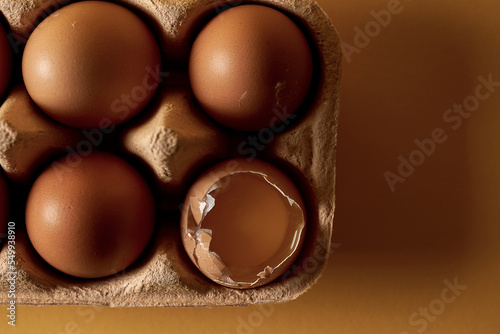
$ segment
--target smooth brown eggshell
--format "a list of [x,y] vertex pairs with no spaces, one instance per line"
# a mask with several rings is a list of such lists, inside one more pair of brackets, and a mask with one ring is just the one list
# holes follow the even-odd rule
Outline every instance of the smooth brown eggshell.
[[29,238],[34,247],[41,257],[56,269],[73,276],[87,278],[94,278],[112,275],[124,269],[134,262],[144,250],[152,235],[155,222],[155,207],[152,194],[147,184],[136,170],[120,158],[110,154],[97,152],[85,157],[75,154],[61,159],[46,169],[36,180],[29,194],[26,207],[26,226]]
[[6,32],[0,24],[0,98],[2,98],[8,86],[11,77],[12,65],[12,51]]
[[140,112],[153,96],[158,84],[161,59],[159,48],[154,36],[145,23],[134,13],[122,6],[102,1],[83,1],[66,6],[47,17],[34,31],[28,40],[23,56],[22,67],[25,84],[30,96],[43,111],[55,120],[70,126],[80,128],[99,128],[124,122]]
[[292,114],[296,112],[306,97],[311,81],[313,68],[311,51],[306,38],[297,25],[289,17],[277,10],[263,5],[242,5],[227,10],[216,16],[203,28],[197,37],[192,48],[189,64],[189,73],[193,91],[202,108],[217,121],[231,128],[239,130],[256,131],[261,129],[275,126]]

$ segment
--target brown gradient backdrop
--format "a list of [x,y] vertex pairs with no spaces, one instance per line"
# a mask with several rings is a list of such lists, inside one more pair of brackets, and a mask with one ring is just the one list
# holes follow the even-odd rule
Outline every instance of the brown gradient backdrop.
[[[430,333],[500,333],[500,265],[500,87],[455,131],[442,118],[446,110],[474,93],[480,75],[500,81],[500,26],[497,18],[500,11],[500,2],[492,0],[441,0],[437,1],[401,0],[402,10],[368,45],[344,60],[344,66],[338,151],[338,196],[334,241],[342,245],[334,253],[322,278],[310,291],[293,302],[269,306],[263,310],[255,306],[240,308],[119,309],[75,307],[18,307],[17,328],[8,328],[4,310],[0,326],[0,333],[181,333]],[[317,0],[327,12],[345,43],[354,45],[355,27],[362,29],[374,18],[370,12],[388,8],[389,0]],[[403,183],[398,183],[393,193],[384,179],[384,171],[397,172],[399,155],[408,156],[416,147],[413,141],[428,138],[434,128],[442,128],[448,139]],[[468,287],[451,303],[440,302],[445,279]],[[430,306],[436,315],[429,313],[426,318],[418,314]],[[452,294],[444,294],[448,301]]]

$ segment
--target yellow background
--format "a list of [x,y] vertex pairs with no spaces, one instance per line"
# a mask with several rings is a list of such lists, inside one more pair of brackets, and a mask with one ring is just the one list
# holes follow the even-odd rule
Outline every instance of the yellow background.
[[[18,307],[16,328],[10,328],[4,315],[0,325],[0,333],[177,333],[409,333],[500,333],[500,177],[500,91],[499,87],[455,130],[442,119],[448,109],[471,99],[481,76],[500,82],[500,31],[498,21],[500,2],[493,0],[401,0],[401,12],[392,16],[390,23],[379,31],[373,30],[370,41],[344,59],[344,66],[338,151],[337,207],[334,240],[340,247],[336,249],[321,280],[308,292],[295,301],[261,309],[255,306],[240,308],[119,309],[74,307]],[[371,14],[388,8],[389,0],[317,0],[329,15],[345,43],[355,46],[356,26],[363,31],[375,17]],[[447,139],[402,183],[397,183],[392,193],[384,177],[386,171],[397,173],[399,155],[408,158],[417,147],[414,141],[428,139],[435,128],[442,128]],[[453,302],[445,303],[441,294],[446,285],[445,280],[458,282],[463,288]],[[418,313],[430,306],[436,312],[426,319]],[[452,294],[444,294],[448,301]]]

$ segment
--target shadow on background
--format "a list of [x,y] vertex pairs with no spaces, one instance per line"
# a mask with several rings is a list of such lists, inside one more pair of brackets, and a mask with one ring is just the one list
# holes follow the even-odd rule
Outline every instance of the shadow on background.
[[[447,21],[446,16],[421,15],[408,6],[403,12],[392,18],[392,22],[358,54],[351,54],[351,64],[344,58],[337,164],[337,205],[334,241],[342,244],[341,252],[355,254],[362,264],[364,255],[367,261],[376,254],[383,265],[424,266],[437,273],[450,267],[461,267],[464,260],[473,228],[468,211],[470,176],[467,167],[465,123],[463,127],[455,131],[443,119],[444,112],[474,92],[479,74],[468,71],[471,59],[463,31],[470,28],[460,26],[460,22]],[[406,158],[418,148],[413,141],[428,139],[435,128],[442,128],[447,141],[436,145],[435,152],[402,183],[396,183],[392,192],[383,174],[387,171],[398,174],[399,156]],[[363,30],[366,23],[374,18],[368,14],[361,17],[353,11],[355,7],[346,5],[338,22],[334,22],[344,42],[354,45],[355,32],[353,28],[357,26]]]

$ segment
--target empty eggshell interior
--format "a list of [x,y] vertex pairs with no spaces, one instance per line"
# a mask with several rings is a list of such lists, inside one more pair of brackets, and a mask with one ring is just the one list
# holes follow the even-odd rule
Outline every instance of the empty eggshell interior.
[[181,238],[188,255],[196,266],[209,278],[222,285],[235,288],[249,288],[261,286],[275,279],[282,274],[296,258],[302,246],[306,230],[306,210],[304,202],[299,191],[285,174],[271,165],[259,160],[233,159],[215,166],[198,178],[187,193],[181,216]]

